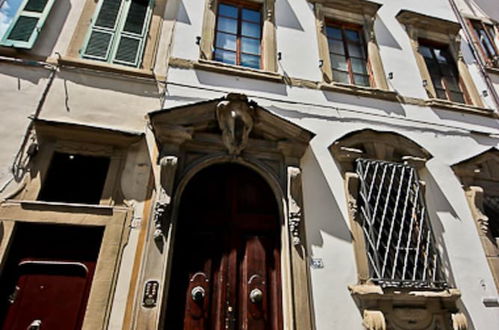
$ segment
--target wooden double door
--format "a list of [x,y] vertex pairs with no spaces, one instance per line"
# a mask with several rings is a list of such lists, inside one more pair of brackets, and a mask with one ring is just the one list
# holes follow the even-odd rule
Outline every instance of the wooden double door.
[[282,329],[280,254],[280,224],[275,196],[265,181],[253,171],[240,165],[228,164],[212,166],[202,171],[193,178],[183,194],[180,209],[167,306],[165,329]]

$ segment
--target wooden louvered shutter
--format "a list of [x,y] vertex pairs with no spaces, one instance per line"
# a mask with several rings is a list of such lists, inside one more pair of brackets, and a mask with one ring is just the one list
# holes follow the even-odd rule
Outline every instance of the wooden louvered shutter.
[[123,1],[119,0],[104,0],[100,2],[100,8],[98,8],[98,13],[95,18],[83,52],[83,57],[96,59],[106,61],[108,61],[112,50],[113,39],[115,38],[118,25],[118,22]]
[[151,4],[151,0],[127,0],[127,7],[126,16],[123,17],[123,21],[119,36],[119,40],[117,40],[116,49],[113,62],[132,66],[136,67],[140,65],[143,50],[148,29],[148,25],[150,20]]
[[20,9],[7,30],[1,42],[1,45],[27,49],[32,48],[42,28],[55,0],[24,0],[20,7]]

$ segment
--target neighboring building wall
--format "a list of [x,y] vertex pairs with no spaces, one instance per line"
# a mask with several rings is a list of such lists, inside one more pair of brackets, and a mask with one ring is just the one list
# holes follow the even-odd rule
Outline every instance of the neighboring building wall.
[[[145,137],[128,147],[120,184],[123,195],[123,204],[132,210],[131,230],[120,265],[108,329],[126,328],[132,324],[142,299],[143,283],[137,282],[144,269],[145,246],[150,239],[145,237],[151,227],[153,201],[155,197],[154,182],[158,180],[157,158],[159,152],[146,118],[148,112],[224,97],[228,92],[242,93],[276,115],[316,134],[301,161],[304,201],[304,218],[307,240],[308,258],[322,260],[323,268],[310,267],[310,282],[315,329],[362,329],[363,317],[348,288],[358,282],[345,185],[340,166],[329,150],[332,143],[349,133],[365,129],[398,133],[419,144],[433,156],[423,171],[422,178],[426,183],[426,200],[430,219],[446,265],[450,284],[463,292],[459,308],[467,317],[471,329],[488,329],[499,322],[497,307],[486,308],[481,299],[498,295],[460,182],[451,169],[452,165],[499,144],[499,123],[491,93],[486,96],[481,92],[487,88],[464,38],[460,47],[485,107],[430,105],[406,28],[395,17],[403,9],[457,22],[447,0],[421,0],[377,1],[382,5],[377,14],[374,29],[384,72],[393,76],[388,82],[389,92],[322,86],[314,4],[307,1],[276,0],[274,13],[277,50],[281,55],[276,73],[250,72],[198,63],[200,52],[195,38],[203,34],[204,0],[169,0],[160,14],[161,22],[158,39],[147,42],[157,42],[156,55],[148,72],[133,70],[123,66],[82,64],[68,54],[79,21],[87,1],[56,1],[50,16],[50,24],[45,26],[34,49],[26,52],[14,52],[4,47],[0,49],[0,96],[2,100],[0,130],[2,141],[0,151],[0,197],[7,198],[21,186],[22,178],[12,178],[11,168],[30,124],[29,116],[39,111],[38,119],[91,126],[129,133],[145,133]],[[486,0],[481,4],[487,15],[499,20],[496,8]],[[11,58],[40,61],[42,66],[33,66],[28,63],[12,63]],[[499,75],[490,75],[499,92]],[[51,83],[51,70],[56,70]]]

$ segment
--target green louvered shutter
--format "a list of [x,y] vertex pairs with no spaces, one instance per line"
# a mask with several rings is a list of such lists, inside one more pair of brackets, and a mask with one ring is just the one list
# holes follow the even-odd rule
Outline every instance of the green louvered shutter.
[[111,53],[113,40],[115,38],[117,29],[120,11],[124,1],[120,0],[104,0],[100,2],[100,8],[98,8],[98,14],[95,18],[83,52],[82,56],[86,58],[99,59],[97,60],[108,61]]
[[126,17],[123,17],[122,27],[117,42],[116,49],[113,62],[116,63],[138,67],[140,64],[150,19],[152,1],[146,0],[127,0],[127,6]]
[[43,26],[55,0],[24,0],[17,14],[10,25],[1,41],[1,45],[5,46],[9,46],[17,48],[31,49],[33,46]]

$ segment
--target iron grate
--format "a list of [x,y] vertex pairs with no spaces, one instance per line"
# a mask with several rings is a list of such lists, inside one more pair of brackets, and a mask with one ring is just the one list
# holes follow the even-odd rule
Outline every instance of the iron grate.
[[433,234],[427,215],[421,187],[415,169],[408,165],[378,160],[358,159],[356,163],[356,171],[360,178],[359,197],[359,213],[366,241],[366,245],[372,279],[383,286],[392,287],[436,288],[446,286],[441,269],[441,261],[435,246]]

